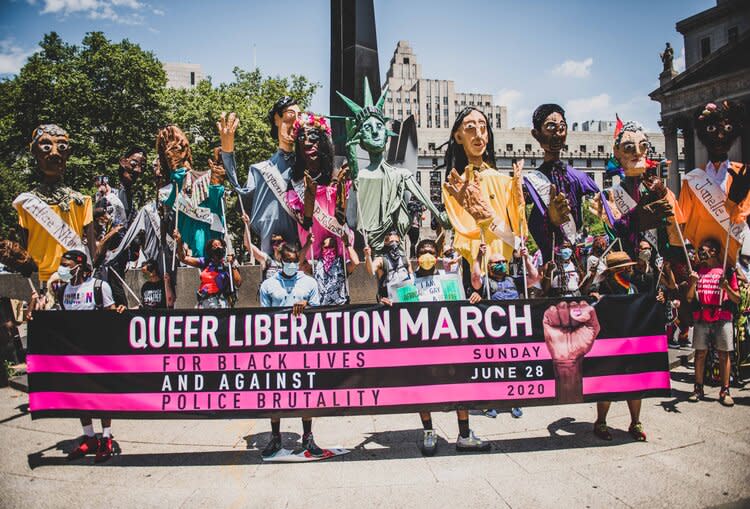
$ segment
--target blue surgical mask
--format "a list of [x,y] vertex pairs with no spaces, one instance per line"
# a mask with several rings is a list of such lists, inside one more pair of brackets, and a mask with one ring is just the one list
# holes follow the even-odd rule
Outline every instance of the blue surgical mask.
[[70,282],[73,278],[73,271],[70,267],[64,266],[58,266],[57,273],[61,281],[66,282],[64,283]]
[[560,251],[560,255],[563,260],[567,260],[571,258],[572,254],[572,249],[570,248],[562,248]]
[[294,276],[298,272],[299,264],[296,262],[282,262],[282,271],[284,275],[290,277]]

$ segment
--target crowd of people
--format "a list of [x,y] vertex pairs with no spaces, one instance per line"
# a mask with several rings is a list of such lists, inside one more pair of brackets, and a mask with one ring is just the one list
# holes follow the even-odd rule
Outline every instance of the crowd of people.
[[[30,149],[39,166],[40,186],[16,199],[20,230],[19,241],[2,244],[2,262],[27,276],[37,270],[41,286],[30,299],[28,320],[36,309],[125,311],[129,294],[143,309],[173,308],[176,299],[175,270],[180,264],[200,269],[195,286],[197,308],[232,308],[243,280],[232,241],[241,237],[246,252],[263,270],[257,296],[262,307],[290,307],[295,315],[311,307],[349,304],[349,279],[359,269],[377,281],[373,302],[395,305],[399,284],[455,275],[468,302],[574,297],[592,301],[604,295],[648,294],[664,309],[667,339],[675,345],[695,348],[695,385],[689,401],[703,400],[706,383],[718,383],[720,404],[732,407],[731,382],[739,382],[737,346],[746,347],[750,306],[750,253],[740,250],[750,206],[750,173],[745,165],[728,161],[728,152],[741,127],[737,104],[708,104],[695,117],[697,132],[709,155],[708,164],[693,179],[705,177],[724,203],[726,222],[709,210],[686,176],[679,199],[665,186],[660,171],[666,166],[649,159],[652,149],[644,130],[635,122],[617,122],[608,170],[618,183],[602,191],[589,176],[560,159],[568,129],[563,107],[545,103],[534,111],[532,133],[545,152],[540,168],[524,170],[523,161],[515,162],[511,176],[496,170],[493,131],[483,111],[469,106],[458,114],[447,144],[442,204],[431,203],[409,170],[393,166],[383,158],[389,133],[382,110],[384,95],[375,104],[368,93],[362,106],[341,95],[352,114],[346,158],[335,157],[328,118],[301,110],[294,98],[281,97],[268,114],[270,133],[279,148],[268,160],[250,165],[244,186],[238,179],[233,140],[240,121],[233,113],[221,115],[216,125],[220,142],[204,166],[194,163],[187,135],[176,125],[158,131],[153,169],[160,186],[158,199],[138,204],[138,182],[148,165],[149,152],[141,147],[127,148],[119,162],[117,189],[104,174],[95,180],[96,196],[86,196],[63,185],[63,172],[73,146],[66,131],[57,125],[42,125],[33,132]],[[101,440],[96,437],[90,417],[81,419],[85,438],[69,456],[70,460],[94,453],[96,463],[112,456],[111,420],[103,419]],[[491,445],[470,430],[468,409],[458,409],[458,451],[485,451]],[[419,412],[424,431],[420,445],[424,455],[434,455],[438,444],[429,411]],[[244,232],[230,232],[226,219],[226,195],[236,192]],[[610,402],[598,402],[593,434],[604,440],[613,440],[606,422]],[[641,400],[630,400],[630,435],[637,441],[647,440],[640,418]],[[268,458],[282,449],[279,419],[271,419],[271,439],[261,453]],[[302,448],[313,456],[323,454],[313,439],[311,418],[303,418]],[[589,235],[583,222],[585,206],[601,220],[600,235]],[[139,267],[144,279],[139,292],[126,284],[126,268]],[[420,238],[420,224],[429,212],[437,229],[436,238]],[[355,153],[361,147],[370,157],[366,167]],[[15,320],[2,308],[7,331]],[[427,294],[422,300],[446,299],[444,294]]]

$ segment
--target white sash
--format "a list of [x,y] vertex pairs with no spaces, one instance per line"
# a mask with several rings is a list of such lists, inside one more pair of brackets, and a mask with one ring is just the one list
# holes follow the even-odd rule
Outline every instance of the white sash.
[[[615,203],[619,211],[623,214],[627,214],[638,205],[630,195],[619,183],[610,188]],[[643,232],[646,239],[652,246],[657,247],[657,229],[651,229]]]
[[254,166],[254,167],[261,175],[269,188],[273,193],[282,207],[289,216],[299,223],[299,219],[288,206],[285,195],[287,188],[286,182],[276,166],[269,161],[265,161]]
[[85,253],[89,253],[78,234],[76,234],[68,224],[64,222],[60,216],[54,212],[50,206],[38,197],[30,193],[25,192],[20,194],[13,202],[13,206],[17,209],[21,207],[61,245],[66,251],[73,250],[79,250]]
[[[528,179],[532,186],[539,196],[545,206],[549,207],[550,199],[551,184],[547,176],[538,170],[524,170],[524,176]],[[566,237],[571,243],[576,244],[577,229],[575,223],[572,219],[562,224],[560,227]]]
[[734,240],[741,244],[748,231],[748,226],[746,222],[736,223],[732,223],[725,207],[726,194],[706,173],[703,169],[697,168],[685,175],[684,179],[697,199],[704,207],[715,221],[721,225],[723,229],[729,233]]
[[[203,207],[193,203],[192,199],[181,192],[177,192],[175,200],[172,208],[179,207],[179,213],[187,216],[196,221],[202,222],[210,225],[211,230],[223,233],[224,227],[219,216],[211,211],[208,207]],[[173,183],[159,189],[159,195],[160,201],[165,202],[171,193],[173,185]]]
[[[152,203],[153,204],[148,205],[143,209],[151,224],[152,229],[157,232],[160,237],[161,234],[161,230],[160,226],[161,222],[160,217],[158,216],[156,204]],[[170,250],[174,250],[174,240],[171,235],[171,231],[166,233],[165,237],[167,244]]]

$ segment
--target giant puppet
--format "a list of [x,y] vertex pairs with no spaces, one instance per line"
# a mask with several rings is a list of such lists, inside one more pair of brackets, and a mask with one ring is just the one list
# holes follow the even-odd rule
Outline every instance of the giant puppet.
[[346,257],[343,238],[347,237],[351,244],[354,240],[352,233],[346,224],[345,211],[347,199],[351,182],[346,179],[348,167],[344,167],[334,175],[334,150],[331,138],[331,129],[325,117],[305,112],[294,124],[295,151],[295,160],[291,175],[291,188],[286,194],[287,205],[297,215],[299,223],[298,232],[301,243],[306,244],[311,231],[314,237],[309,253],[314,259],[319,259],[323,256],[322,247],[328,237],[335,237],[337,249],[336,256]]
[[259,236],[262,250],[270,256],[274,256],[270,238],[275,234],[280,235],[289,242],[297,242],[298,238],[296,214],[288,207],[286,195],[289,185],[291,171],[294,164],[294,125],[300,113],[300,108],[292,97],[284,96],[277,101],[268,114],[271,135],[278,145],[277,150],[270,159],[250,165],[247,182],[244,188],[239,185],[236,173],[236,164],[233,152],[222,150],[222,160],[229,181],[244,201],[243,210],[247,210],[252,230]]
[[582,202],[585,195],[595,194],[600,191],[594,181],[585,173],[561,161],[560,156],[567,138],[567,125],[563,108],[556,104],[542,104],[534,111],[532,120],[533,124],[532,135],[539,143],[544,152],[544,160],[541,166],[535,170],[524,171],[524,187],[533,205],[529,218],[529,231],[541,250],[544,261],[551,261],[553,247],[566,239],[575,244],[577,231],[582,225]]
[[169,125],[158,132],[156,145],[161,169],[168,169],[172,185],[168,196],[162,200],[166,205],[174,209],[178,229],[183,240],[191,250],[192,256],[199,257],[204,256],[204,249],[210,240],[224,237],[225,225],[223,198],[224,193],[223,178],[223,170],[217,171],[213,168],[201,171],[193,168],[192,152],[186,136],[178,126]]
[[728,247],[726,258],[730,265],[736,264],[736,255],[742,244],[743,236],[750,234],[746,223],[750,209],[750,171],[747,164],[729,161],[728,152],[742,129],[743,110],[740,104],[725,101],[720,104],[709,103],[695,115],[695,129],[697,136],[708,152],[708,161],[704,169],[696,168],[683,177],[679,200],[679,204],[686,218],[684,235],[696,246],[701,245],[706,238],[713,238],[722,243],[722,252]]
[[41,183],[30,191],[21,194],[12,202],[19,216],[19,224],[22,230],[22,243],[38,266],[40,281],[44,284],[58,268],[63,252],[76,249],[86,253],[87,249],[81,237],[85,232],[86,241],[93,257],[96,246],[93,218],[92,199],[64,185],[63,177],[68,159],[71,153],[71,144],[68,133],[59,126],[52,124],[44,124],[34,129],[29,149],[36,160]]
[[514,177],[501,174],[495,167],[494,144],[492,129],[484,113],[473,107],[466,107],[457,116],[452,129],[445,156],[447,180],[443,185],[443,196],[446,212],[454,229],[453,248],[472,266],[482,243],[487,243],[490,254],[500,253],[509,260],[515,246],[515,235],[521,236],[525,218],[524,201],[522,189],[522,162],[514,165]]
[[[360,106],[342,94],[337,92],[354,116],[353,122],[349,122],[347,146],[349,150],[348,163],[355,190],[347,204],[347,215],[362,233],[374,253],[382,253],[384,249],[384,239],[390,231],[397,231],[402,239],[406,236],[410,223],[407,205],[411,196],[415,196],[445,227],[449,227],[446,216],[439,211],[422,189],[408,169],[395,167],[384,160],[384,153],[388,137],[394,134],[386,128],[387,120],[383,113],[383,106],[388,91],[383,92],[377,103],[373,104],[368,81],[365,77],[364,90],[364,106]],[[357,165],[356,146],[360,147],[369,154],[369,164],[361,170]]]
[[[679,246],[683,244],[676,224],[685,222],[671,190],[667,189],[656,170],[660,165],[647,157],[652,145],[640,124],[631,121],[624,123],[618,117],[613,142],[613,155],[607,163],[607,174],[620,177],[621,182],[602,192],[596,199],[596,207],[599,215],[621,240],[623,249],[632,259],[636,259],[639,242],[644,237],[654,248],[663,250],[667,245]],[[601,202],[603,196],[609,203],[609,210],[605,210]]]

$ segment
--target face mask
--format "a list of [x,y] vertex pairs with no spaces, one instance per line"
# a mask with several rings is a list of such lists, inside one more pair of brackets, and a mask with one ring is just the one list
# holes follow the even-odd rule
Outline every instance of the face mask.
[[698,252],[698,256],[700,260],[704,261],[708,259],[709,259],[710,255],[707,251],[703,250],[701,250]]
[[224,257],[225,253],[225,249],[223,248],[214,248],[216,249],[212,249],[213,256],[217,258],[217,259],[221,259]]
[[651,257],[652,253],[650,249],[644,249],[639,252],[639,258],[643,261],[649,261]]
[[298,268],[299,264],[296,262],[282,262],[282,270],[283,274],[289,277],[294,276],[298,272]]
[[431,270],[435,266],[437,259],[433,254],[429,253],[423,253],[418,259],[419,266],[424,270]]
[[629,271],[623,271],[619,273],[623,280],[624,279],[626,281],[630,281],[632,276],[632,273]]
[[492,272],[497,273],[506,273],[507,269],[507,263],[505,262],[500,262],[496,263],[490,264],[490,268]]
[[560,250],[560,255],[563,260],[567,260],[571,258],[572,254],[572,249],[570,248],[564,248]]
[[57,273],[61,281],[66,282],[70,282],[74,276],[72,268],[65,266],[61,266],[57,269]]
[[395,253],[399,251],[400,249],[400,244],[398,241],[394,241],[387,244],[386,245],[386,246],[390,252]]

